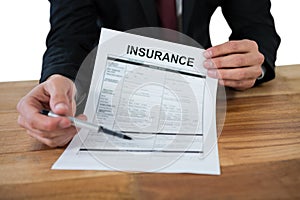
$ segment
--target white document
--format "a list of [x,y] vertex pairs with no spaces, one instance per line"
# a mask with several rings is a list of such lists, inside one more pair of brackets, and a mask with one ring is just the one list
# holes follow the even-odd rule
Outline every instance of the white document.
[[216,126],[216,98],[217,80],[206,77],[206,70],[202,65],[204,59],[202,55],[204,50],[197,48],[165,41],[102,28],[91,85],[84,113],[88,117],[89,121],[114,130],[119,130],[133,139],[127,140],[101,133],[93,132],[85,129],[81,129],[51,169],[128,171],[139,172],[187,173],[212,174],[220,174],[220,168],[218,154]]

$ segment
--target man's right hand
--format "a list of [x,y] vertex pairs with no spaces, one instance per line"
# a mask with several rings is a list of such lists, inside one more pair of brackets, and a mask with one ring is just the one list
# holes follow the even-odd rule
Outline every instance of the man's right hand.
[[[64,146],[70,141],[77,132],[76,128],[72,126],[70,121],[65,117],[53,118],[40,114],[41,109],[47,109],[52,110],[55,114],[74,116],[76,109],[75,95],[76,91],[74,83],[69,79],[60,75],[52,75],[48,80],[40,84],[34,88],[25,96],[20,100],[17,106],[17,109],[19,113],[18,124],[26,129],[28,134],[43,143],[51,147]],[[86,119],[85,115],[81,115],[77,118]]]

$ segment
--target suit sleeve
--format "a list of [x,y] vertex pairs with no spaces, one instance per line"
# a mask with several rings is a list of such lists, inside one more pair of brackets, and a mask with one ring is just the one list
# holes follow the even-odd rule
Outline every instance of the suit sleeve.
[[232,31],[232,33],[229,39],[232,40],[248,39],[256,41],[259,47],[259,51],[265,56],[265,61],[263,64],[266,70],[265,74],[263,78],[257,81],[256,85],[257,84],[271,80],[275,77],[275,65],[277,50],[279,46],[280,42],[280,38],[276,32],[273,18],[270,12],[271,4],[270,0],[224,0],[222,4],[222,11]]
[[100,30],[97,24],[97,17],[95,7],[90,0],[50,0],[50,20],[51,28],[46,41],[47,49],[43,57],[43,64],[40,82],[44,81],[53,74],[60,74],[74,80],[81,64],[85,58],[97,44],[99,38]]

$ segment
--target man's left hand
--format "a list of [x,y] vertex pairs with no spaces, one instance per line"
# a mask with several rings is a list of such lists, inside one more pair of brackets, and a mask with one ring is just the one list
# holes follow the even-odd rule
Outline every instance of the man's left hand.
[[204,55],[206,59],[204,62],[204,67],[208,70],[207,73],[210,77],[219,79],[219,84],[226,86],[231,87],[238,90],[244,90],[253,87],[257,78],[262,75],[262,69],[261,67],[264,61],[264,56],[259,52],[257,43],[253,41],[245,39],[246,40],[231,41],[210,48],[205,51]]

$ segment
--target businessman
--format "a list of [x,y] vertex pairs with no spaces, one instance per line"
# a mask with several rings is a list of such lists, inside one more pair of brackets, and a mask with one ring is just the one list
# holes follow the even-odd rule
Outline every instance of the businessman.
[[[123,31],[143,27],[163,27],[180,31],[195,40],[206,49],[204,55],[206,59],[204,63],[208,76],[219,79],[219,84],[239,90],[244,90],[273,79],[276,75],[274,70],[277,50],[280,43],[280,39],[276,32],[273,18],[270,12],[271,4],[269,0],[154,0],[50,0],[51,8],[51,29],[47,38],[47,49],[44,55],[40,84],[34,88],[24,97],[20,101],[17,106],[19,113],[18,123],[27,130],[28,134],[51,147],[63,146],[69,142],[76,133],[75,129],[66,118],[49,118],[38,113],[43,108],[52,109],[56,114],[69,115],[75,115],[76,105],[74,98],[76,91],[74,80],[81,64],[84,59],[97,44],[102,27]],[[209,31],[210,18],[218,6],[222,7],[222,12],[232,31],[229,42],[216,46],[211,46]],[[85,115],[79,115],[78,118],[84,119]]]

